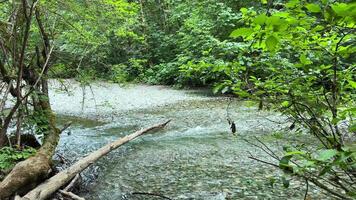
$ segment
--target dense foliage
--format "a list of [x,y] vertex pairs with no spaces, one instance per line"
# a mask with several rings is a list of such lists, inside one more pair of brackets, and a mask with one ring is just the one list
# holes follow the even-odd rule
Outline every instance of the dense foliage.
[[[273,156],[279,163],[279,168],[312,182],[323,189],[341,198],[355,195],[355,189],[352,185],[355,177],[355,125],[353,120],[356,115],[355,101],[356,97],[355,88],[355,63],[353,59],[356,54],[355,39],[356,3],[336,3],[325,1],[314,3],[308,3],[304,1],[294,0],[275,8],[271,4],[267,9],[241,8],[242,18],[246,25],[231,32],[231,37],[243,39],[242,43],[248,45],[245,52],[257,54],[252,56],[241,56],[251,60],[248,64],[244,63],[235,65],[237,69],[234,74],[242,74],[236,78],[225,80],[222,84],[218,84],[217,88],[229,87],[233,92],[242,97],[259,98],[261,103],[276,109],[286,115],[293,123],[290,128],[303,127],[297,131],[308,132],[319,140],[320,144],[316,149],[311,149],[300,144],[284,148],[286,154],[282,157]],[[230,71],[233,67],[223,69]]]
[[[238,26],[241,15],[238,9],[243,5],[254,3],[242,3],[236,0],[224,1],[164,1],[142,0],[140,1],[93,1],[92,3],[77,1],[51,3],[51,8],[46,11],[59,16],[50,19],[56,26],[56,41],[57,45],[55,69],[53,73],[53,77],[71,78],[75,77],[83,81],[89,78],[101,78],[116,82],[137,81],[158,84],[173,84],[181,86],[190,85],[209,85],[222,78],[226,78],[225,74],[217,71],[212,72],[211,65],[227,65],[235,60],[235,54],[241,47],[232,41],[228,34]],[[205,73],[202,77],[200,73],[188,72],[191,67],[198,71],[202,69]]]

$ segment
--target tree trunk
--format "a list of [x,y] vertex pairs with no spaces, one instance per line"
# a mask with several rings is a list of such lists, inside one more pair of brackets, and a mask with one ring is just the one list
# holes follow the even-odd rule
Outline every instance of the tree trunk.
[[79,173],[95,162],[99,159],[120,146],[148,132],[154,130],[160,129],[166,126],[170,121],[166,121],[168,122],[158,124],[153,126],[136,132],[132,134],[126,136],[106,145],[103,147],[93,152],[84,158],[80,160],[73,165],[67,169],[57,174],[46,181],[25,195],[22,199],[25,200],[42,200],[47,198],[65,184],[67,183]]
[[0,200],[6,199],[12,195],[16,192],[23,191],[30,189],[36,185],[39,182],[46,178],[51,171],[51,165],[52,157],[55,151],[55,149],[59,140],[60,130],[56,127],[55,116],[51,109],[48,101],[45,100],[40,101],[40,106],[46,115],[49,122],[48,126],[49,130],[46,135],[43,145],[38,151],[35,156],[28,158],[28,159],[17,164],[13,169],[5,178],[0,184]]
[[8,143],[8,138],[6,134],[7,133],[3,133],[5,132],[1,130],[3,130],[0,126],[0,148],[1,148],[7,145]]

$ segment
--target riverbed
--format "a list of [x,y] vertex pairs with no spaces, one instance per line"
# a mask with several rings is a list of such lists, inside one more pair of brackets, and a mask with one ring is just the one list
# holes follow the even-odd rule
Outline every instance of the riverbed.
[[[52,108],[59,116],[59,126],[69,121],[73,122],[72,126],[62,135],[57,153],[72,161],[76,160],[111,141],[140,129],[169,119],[173,120],[164,130],[141,137],[114,151],[96,163],[84,172],[83,176],[90,180],[86,187],[87,191],[79,194],[87,199],[117,200],[154,199],[163,199],[142,193],[158,194],[173,199],[205,199],[209,200],[232,199],[303,199],[305,191],[303,182],[286,177],[291,182],[288,188],[283,186],[283,173],[269,166],[248,158],[249,154],[273,163],[269,157],[260,150],[244,141],[246,139],[252,141],[254,137],[258,137],[269,145],[271,149],[278,151],[289,142],[298,139],[293,136],[282,136],[285,127],[284,118],[276,113],[258,110],[252,103],[226,97],[216,97],[206,90],[197,89],[193,90],[178,90],[163,86],[131,85],[122,86],[115,84],[98,82],[84,88],[74,81],[67,81],[62,84],[58,82],[52,82],[50,96]],[[227,122],[227,116],[235,122],[237,131],[232,135]],[[314,200],[320,198],[320,192],[311,186],[309,193]]]

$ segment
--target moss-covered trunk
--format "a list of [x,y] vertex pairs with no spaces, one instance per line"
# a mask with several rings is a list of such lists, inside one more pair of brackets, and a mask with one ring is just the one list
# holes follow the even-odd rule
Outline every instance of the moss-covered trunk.
[[32,189],[38,183],[48,176],[51,171],[51,167],[52,157],[54,153],[59,140],[60,134],[60,130],[56,126],[55,114],[52,111],[48,100],[42,100],[47,98],[40,98],[43,99],[39,101],[40,108],[48,119],[48,131],[44,140],[43,146],[39,149],[35,156],[31,157],[28,159],[17,164],[9,174],[5,178],[0,184],[0,200],[3,200],[8,198],[16,193],[27,192],[27,190]]

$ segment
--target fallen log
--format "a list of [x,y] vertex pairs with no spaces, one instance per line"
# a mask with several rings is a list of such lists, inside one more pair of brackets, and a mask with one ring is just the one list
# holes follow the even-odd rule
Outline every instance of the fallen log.
[[23,200],[43,200],[47,198],[52,194],[58,190],[72,179],[78,174],[99,159],[120,146],[148,132],[154,130],[160,129],[166,126],[170,121],[169,121],[155,125],[145,129],[143,129],[132,134],[126,136],[113,142],[108,144],[101,148],[93,152],[87,156],[76,162],[74,165],[50,178],[41,184],[21,198]]

